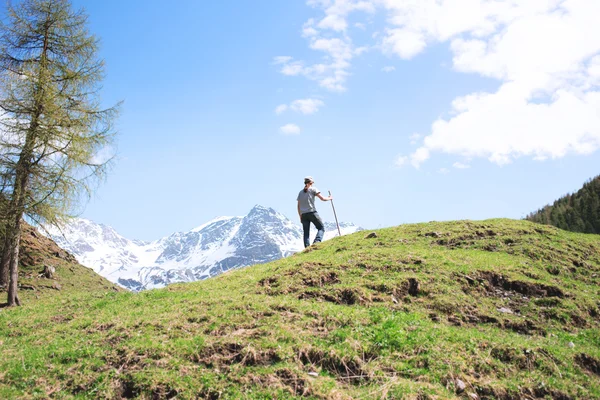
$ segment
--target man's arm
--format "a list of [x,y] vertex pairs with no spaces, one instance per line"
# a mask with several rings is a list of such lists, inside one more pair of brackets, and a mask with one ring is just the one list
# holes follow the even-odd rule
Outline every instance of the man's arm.
[[300,201],[297,202],[297,207],[299,218],[301,219],[300,203]]
[[330,201],[334,198],[331,196],[327,197],[323,197],[321,193],[320,192],[316,194],[317,197],[323,201]]

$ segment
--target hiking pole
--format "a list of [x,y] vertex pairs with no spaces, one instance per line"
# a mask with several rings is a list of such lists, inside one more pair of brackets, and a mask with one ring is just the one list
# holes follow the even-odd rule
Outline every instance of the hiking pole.
[[[339,235],[340,237],[341,235],[341,233],[339,224],[336,213],[335,208],[333,202],[333,200],[331,200],[331,202],[337,227]],[[329,191],[329,195],[331,198],[331,191]]]

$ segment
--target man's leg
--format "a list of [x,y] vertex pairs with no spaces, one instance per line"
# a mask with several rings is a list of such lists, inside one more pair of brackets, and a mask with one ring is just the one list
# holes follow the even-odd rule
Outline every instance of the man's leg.
[[315,226],[318,231],[314,241],[313,244],[321,242],[323,238],[324,234],[324,225],[318,213],[316,211],[313,215],[312,213],[313,219],[312,223],[313,222]]
[[301,217],[301,221],[303,229],[303,234],[304,244],[305,248],[309,247],[310,243],[309,237],[310,235],[310,225],[311,221],[310,220],[307,216],[307,214],[302,214]]

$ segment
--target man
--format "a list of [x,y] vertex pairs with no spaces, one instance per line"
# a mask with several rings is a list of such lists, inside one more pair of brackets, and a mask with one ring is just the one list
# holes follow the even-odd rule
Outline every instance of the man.
[[309,176],[304,179],[304,188],[300,192],[297,198],[298,204],[298,211],[303,228],[305,248],[310,246],[310,241],[309,237],[310,233],[310,224],[313,223],[318,231],[313,244],[321,242],[324,235],[324,225],[315,208],[315,197],[317,197],[323,201],[331,201],[333,196],[323,197],[320,192],[316,187],[313,187],[314,182],[313,177]]

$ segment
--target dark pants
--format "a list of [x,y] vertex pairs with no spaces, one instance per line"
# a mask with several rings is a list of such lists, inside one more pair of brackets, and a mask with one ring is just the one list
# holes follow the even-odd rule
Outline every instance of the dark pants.
[[301,221],[303,228],[304,238],[304,242],[305,248],[310,246],[309,235],[310,237],[310,224],[313,223],[318,231],[313,244],[321,242],[323,238],[324,234],[324,225],[320,217],[317,212],[309,212],[301,215]]

